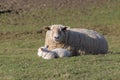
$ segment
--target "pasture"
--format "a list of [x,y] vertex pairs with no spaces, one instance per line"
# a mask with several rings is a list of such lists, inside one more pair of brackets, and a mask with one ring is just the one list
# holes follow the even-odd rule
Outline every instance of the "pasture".
[[[37,4],[33,7],[28,4],[32,4],[32,0],[28,0],[28,2],[31,1],[31,3],[24,3],[28,5],[28,8],[22,7],[19,11],[18,9],[20,5],[13,5],[13,8],[9,7],[5,8],[1,8],[2,4],[3,5],[2,1],[0,1],[0,9],[9,9],[13,11],[9,13],[0,13],[0,80],[119,80],[120,78],[120,34],[120,0],[100,0],[102,1],[96,0],[97,1],[91,0],[89,3],[89,0],[86,0],[79,2],[79,0],[75,0],[75,2],[66,0],[57,1],[63,5],[57,5],[55,1],[51,0],[53,3],[48,0],[44,3],[47,6],[38,8],[37,1],[37,0],[33,3]],[[37,50],[39,47],[44,45],[45,35],[45,31],[41,32],[44,26],[48,26],[53,24],[61,24],[66,25],[72,27],[76,27],[92,29],[98,31],[99,33],[104,35],[108,42],[109,46],[109,53],[105,55],[88,55],[76,56],[68,58],[62,58],[49,60],[45,60],[37,56]],[[40,0],[41,2],[45,0]],[[70,6],[69,7],[70,4],[74,4]]]

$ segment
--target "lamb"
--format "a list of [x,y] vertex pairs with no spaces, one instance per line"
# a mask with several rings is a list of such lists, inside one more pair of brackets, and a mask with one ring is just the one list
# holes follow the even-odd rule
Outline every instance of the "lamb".
[[49,47],[46,46],[44,47],[42,47],[38,49],[38,56],[43,58],[44,59],[50,59],[57,58],[66,57],[70,57],[71,53],[70,55],[70,52],[65,49],[60,48],[52,49],[54,50],[50,50],[46,49]]
[[44,47],[42,47],[38,49],[38,53],[37,53],[39,57],[42,57],[44,59],[52,59],[57,57],[55,53],[56,52],[49,51],[46,46]]
[[100,54],[98,53],[104,54],[108,52],[108,44],[106,40],[103,35],[101,35],[95,31],[86,29],[74,28],[71,29],[70,27],[61,25],[50,25],[52,26],[48,26],[44,28],[47,29],[45,41],[45,45],[49,45],[49,48],[47,49],[51,50],[57,48],[62,48],[66,49],[71,52],[71,53],[73,56],[78,55],[90,53],[91,54]]
[[59,48],[55,48],[57,49],[53,49],[52,52],[55,52],[57,56],[55,56],[60,58],[63,57],[70,57],[71,55],[71,53],[65,49]]

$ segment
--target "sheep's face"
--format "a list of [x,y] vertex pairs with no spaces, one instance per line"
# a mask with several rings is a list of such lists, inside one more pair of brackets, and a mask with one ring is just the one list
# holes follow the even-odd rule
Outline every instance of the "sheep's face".
[[61,25],[53,25],[49,27],[46,27],[46,29],[50,30],[50,34],[49,34],[51,39],[55,42],[58,43],[60,43],[64,41],[65,39],[65,32],[68,27]]

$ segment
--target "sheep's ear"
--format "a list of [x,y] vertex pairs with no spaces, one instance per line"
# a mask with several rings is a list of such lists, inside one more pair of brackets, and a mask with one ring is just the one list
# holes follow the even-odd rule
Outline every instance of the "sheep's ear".
[[66,26],[61,29],[64,31],[70,29],[70,27]]
[[50,30],[52,29],[48,26],[44,27],[45,30]]

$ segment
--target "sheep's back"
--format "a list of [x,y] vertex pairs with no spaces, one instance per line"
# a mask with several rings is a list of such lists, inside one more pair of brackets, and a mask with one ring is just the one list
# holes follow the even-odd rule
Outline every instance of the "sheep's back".
[[73,53],[72,51],[73,54],[78,53],[84,53],[82,52],[87,53],[94,53],[92,54],[101,53],[107,53],[108,49],[108,45],[106,40],[103,36],[99,34],[95,31],[86,29],[72,29],[68,31],[68,36],[67,43],[69,46],[70,48],[71,46]]

